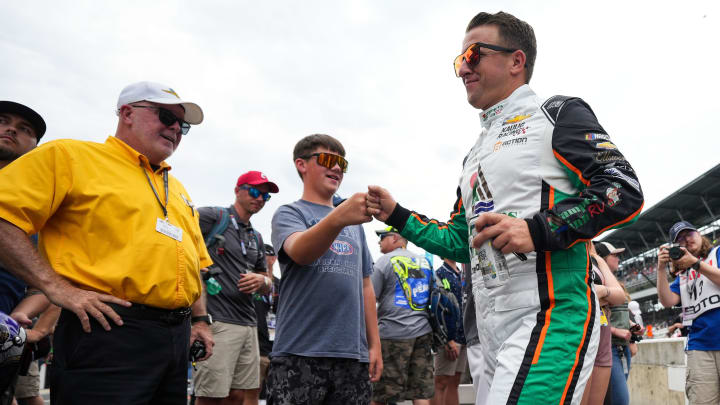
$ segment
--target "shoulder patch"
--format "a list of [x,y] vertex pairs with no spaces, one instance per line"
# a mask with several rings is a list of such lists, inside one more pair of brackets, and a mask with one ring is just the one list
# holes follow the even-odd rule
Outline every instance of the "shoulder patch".
[[574,97],[565,96],[559,95],[555,95],[546,100],[542,105],[541,109],[550,122],[555,125],[558,116],[562,108],[567,101],[576,98]]

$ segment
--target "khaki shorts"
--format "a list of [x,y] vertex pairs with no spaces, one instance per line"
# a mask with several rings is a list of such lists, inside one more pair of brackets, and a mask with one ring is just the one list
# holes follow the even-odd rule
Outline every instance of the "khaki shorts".
[[432,341],[432,334],[427,334],[418,338],[408,339],[381,339],[381,344],[383,364],[383,371],[380,381],[372,384],[373,391],[372,396],[373,401],[386,403],[391,402],[400,402],[404,400],[429,399],[434,396],[434,388],[433,365],[431,349]]
[[267,375],[270,363],[270,359],[266,356],[261,356],[260,359],[260,386],[261,390]]
[[447,357],[446,352],[444,347],[440,348],[434,359],[435,375],[448,376],[452,376],[456,374],[462,374],[465,370],[467,363],[467,348],[465,345],[461,345],[459,355],[455,360],[451,360]]
[[720,384],[717,379],[720,374],[720,351],[704,351],[692,350],[687,352],[686,388],[686,392],[690,405],[709,404],[716,404],[720,403]]
[[37,397],[40,393],[40,372],[37,361],[32,361],[28,370],[28,375],[22,375],[18,376],[17,385],[15,385],[15,398],[21,399]]
[[228,396],[231,389],[246,390],[259,388],[259,370],[260,358],[256,327],[230,324],[221,322],[214,322],[211,326],[214,341],[213,354],[208,360],[197,363],[197,371],[194,375],[195,396],[202,397],[223,398]]

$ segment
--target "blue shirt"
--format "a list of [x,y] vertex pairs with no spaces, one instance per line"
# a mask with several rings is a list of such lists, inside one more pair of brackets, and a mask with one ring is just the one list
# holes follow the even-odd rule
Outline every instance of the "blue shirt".
[[[687,345],[687,350],[713,351],[720,350],[720,339],[717,338],[720,336],[720,307],[706,312],[694,319],[689,329]],[[670,286],[670,290],[674,293],[680,296],[680,290],[679,283],[680,277],[677,277]]]
[[0,266],[0,311],[6,314],[10,314],[17,304],[21,301],[25,294],[27,285],[3,268]]
[[[436,270],[436,275],[441,281],[444,279],[448,281],[451,291],[455,296],[460,308],[463,308],[462,301],[462,295],[463,281],[461,272],[455,272],[447,263],[443,263],[443,265]],[[466,345],[466,340],[464,332],[463,323],[459,321],[459,326],[455,341],[459,344]]]
[[[15,307],[16,307],[26,294],[27,286],[24,282],[16,277],[0,265],[0,311],[9,315]],[[36,235],[32,235],[30,238],[34,246],[37,246],[38,239]]]

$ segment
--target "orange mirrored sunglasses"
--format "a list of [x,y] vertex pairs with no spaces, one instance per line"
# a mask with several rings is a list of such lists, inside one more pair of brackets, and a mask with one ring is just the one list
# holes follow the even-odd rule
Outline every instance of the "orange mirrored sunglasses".
[[319,152],[300,158],[304,159],[308,159],[312,157],[317,157],[317,163],[320,165],[330,169],[334,168],[337,163],[343,172],[346,173],[348,168],[348,161],[343,157],[339,155],[325,152]]
[[463,61],[467,61],[469,67],[472,68],[478,64],[482,56],[486,56],[479,53],[479,48],[485,48],[501,52],[511,53],[516,51],[519,49],[513,49],[502,47],[500,46],[478,42],[472,44],[461,54],[456,57],[454,61],[454,69],[456,77],[460,77],[459,72],[462,65]]

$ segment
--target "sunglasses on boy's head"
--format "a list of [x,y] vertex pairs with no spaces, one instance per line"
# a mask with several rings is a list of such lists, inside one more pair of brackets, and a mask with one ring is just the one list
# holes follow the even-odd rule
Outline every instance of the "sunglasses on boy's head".
[[318,164],[329,169],[334,168],[336,164],[339,165],[343,173],[347,172],[348,165],[348,161],[343,157],[339,155],[325,152],[321,152],[315,153],[300,158],[304,159],[308,159],[312,157],[316,157]]
[[459,71],[462,65],[463,61],[467,61],[468,66],[472,68],[476,66],[484,55],[479,52],[480,48],[485,48],[501,52],[510,53],[517,51],[519,49],[512,49],[490,44],[479,42],[472,44],[461,54],[456,57],[454,61],[454,70],[457,77],[460,77]]
[[176,122],[178,122],[181,129],[183,135],[185,135],[189,132],[190,124],[182,120],[177,117],[170,111],[164,108],[152,106],[138,105],[133,105],[130,107],[137,108],[142,108],[153,109],[157,111],[159,120],[163,125],[170,127]]
[[253,198],[259,198],[261,195],[264,201],[268,201],[271,197],[270,193],[266,192],[264,193],[262,192],[258,189],[254,187],[247,185],[243,185],[239,188],[247,190],[249,195]]

